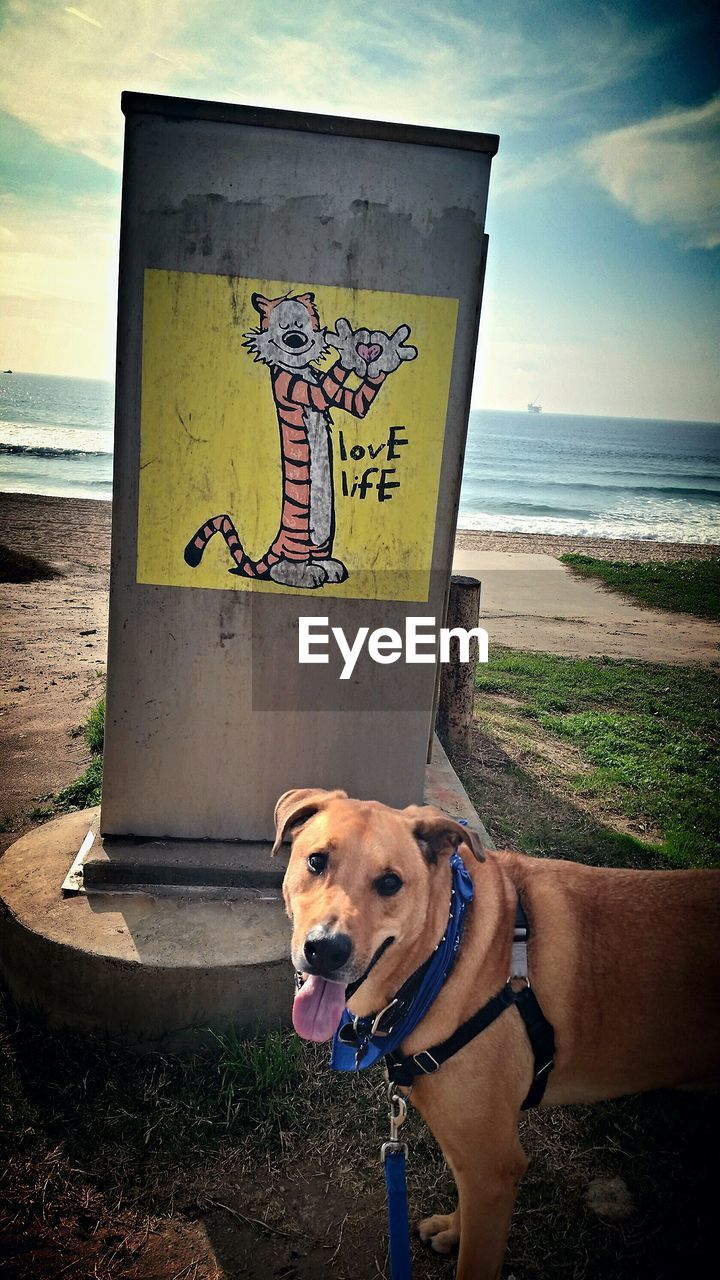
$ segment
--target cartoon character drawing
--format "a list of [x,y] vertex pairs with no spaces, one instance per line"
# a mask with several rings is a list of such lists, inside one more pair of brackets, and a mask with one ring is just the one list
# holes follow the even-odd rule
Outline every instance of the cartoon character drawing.
[[[321,326],[313,292],[271,299],[255,293],[251,300],[260,318],[260,326],[245,334],[245,347],[269,369],[280,432],[282,468],[282,505],[278,533],[267,551],[256,561],[247,557],[233,521],[227,513],[211,517],[188,542],[183,556],[189,566],[198,567],[210,538],[220,532],[235,563],[229,572],[253,579],[268,579],[297,588],[313,588],[347,579],[346,565],[332,556],[335,522],[330,409],[340,409],[359,419],[365,418],[386,377],[417,355],[416,347],[405,345],[411,329],[403,324],[391,335],[379,330],[352,329],[347,319],[339,318],[332,333]],[[326,373],[314,368],[330,345],[338,351],[338,359]],[[344,386],[350,372],[362,379],[355,390]]]

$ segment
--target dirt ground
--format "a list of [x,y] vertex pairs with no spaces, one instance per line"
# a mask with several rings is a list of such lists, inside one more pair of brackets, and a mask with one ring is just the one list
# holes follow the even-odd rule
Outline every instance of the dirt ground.
[[16,584],[0,582],[0,748],[2,755],[0,798],[0,821],[15,830],[0,834],[1,851],[25,828],[27,811],[42,804],[42,797],[70,783],[86,766],[90,757],[82,735],[73,736],[104,687],[106,660],[111,504],[99,502],[0,494],[0,543],[45,561],[61,572],[58,578]]

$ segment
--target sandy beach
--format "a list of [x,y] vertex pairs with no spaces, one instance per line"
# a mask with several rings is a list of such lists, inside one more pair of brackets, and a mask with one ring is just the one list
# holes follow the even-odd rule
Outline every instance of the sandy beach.
[[720,544],[712,543],[698,544],[641,540],[617,539],[538,534],[503,533],[458,529],[456,537],[456,550],[471,550],[510,553],[544,554],[557,557],[570,553],[628,562],[664,562],[688,559],[710,559],[720,555]]
[[[76,732],[102,690],[106,657],[111,515],[110,503],[3,493],[0,497],[0,543],[50,564],[58,577],[21,583],[0,583],[0,748],[2,755],[0,822],[16,829],[0,835],[0,849],[7,846],[26,822],[25,815],[47,795],[74,780],[89,761],[83,738]],[[719,625],[644,611],[640,628],[622,613],[626,603],[585,583],[577,586],[592,593],[601,616],[580,627],[576,616],[556,616],[564,611],[557,607],[543,629],[537,624],[538,600],[549,580],[547,573],[522,572],[524,564],[558,569],[552,558],[570,551],[623,560],[673,560],[720,555],[720,546],[637,542],[458,531],[456,548],[473,562],[517,568],[517,575],[503,574],[510,583],[496,602],[484,591],[494,638],[500,643],[567,653],[601,652],[659,660],[712,662],[718,655]],[[508,607],[507,593],[522,588],[521,608]],[[670,632],[675,636],[676,656],[665,655]]]

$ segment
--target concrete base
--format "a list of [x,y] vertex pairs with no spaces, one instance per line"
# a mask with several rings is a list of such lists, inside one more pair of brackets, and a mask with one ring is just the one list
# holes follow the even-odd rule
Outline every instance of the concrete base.
[[148,892],[62,895],[61,884],[98,810],[87,810],[62,817],[34,830],[11,846],[0,863],[0,972],[14,998],[23,1005],[42,1009],[53,1026],[89,1028],[139,1044],[181,1049],[197,1041],[203,1028],[223,1029],[239,1023],[278,1027],[288,1021],[292,994],[292,975],[288,957],[289,930],[280,891],[264,889],[226,900],[201,900],[192,891],[167,897]]
[[[208,1032],[238,1027],[278,1027],[289,1023],[293,991],[289,949],[290,930],[277,880],[279,868],[273,863],[274,884],[266,873],[263,883],[235,885],[221,896],[208,896],[198,887],[176,885],[110,892],[106,889],[63,896],[61,886],[90,828],[98,822],[97,808],[60,817],[36,829],[13,844],[0,861],[0,973],[17,1003],[42,1010],[53,1027],[84,1028],[118,1037],[136,1046],[181,1051],[211,1038]],[[488,845],[490,841],[437,740],[426,783],[426,800],[456,817],[467,818]]]

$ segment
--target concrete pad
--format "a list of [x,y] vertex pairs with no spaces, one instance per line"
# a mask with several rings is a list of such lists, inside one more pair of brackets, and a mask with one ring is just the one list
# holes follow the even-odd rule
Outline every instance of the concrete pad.
[[[289,954],[290,930],[279,886],[287,855],[270,862],[269,847],[230,845],[212,850],[216,871],[235,874],[235,883],[214,886],[172,884],[172,875],[198,871],[199,842],[126,842],[125,862],[116,864],[98,847],[95,882],[88,891],[64,896],[61,886],[89,830],[98,826],[98,808],[62,816],[30,832],[12,845],[0,861],[0,973],[17,1003],[42,1010],[51,1026],[87,1029],[121,1038],[133,1046],[181,1051],[210,1039],[210,1029],[277,1027],[289,1024],[294,986]],[[489,846],[489,839],[437,739],[428,770],[425,798],[457,818],[466,818]],[[118,867],[132,868],[126,857],[128,848],[145,847],[145,875],[166,875],[161,885],[137,884],[111,892]]]
[[0,971],[14,998],[21,1004],[42,1009],[51,1025],[87,1028],[143,1045],[181,1048],[203,1036],[203,1028],[223,1029],[239,1023],[276,1027],[288,1022],[293,990],[289,951],[289,926],[279,890],[258,890],[241,900],[203,901],[190,894],[164,898],[148,893],[62,895],[60,885],[98,810],[89,810],[64,816],[34,830],[10,847],[0,862]]
[[720,624],[682,614],[648,609],[588,579],[576,578],[567,567],[550,555],[462,550],[455,553],[452,572],[470,574],[481,581],[481,624],[487,628],[490,642],[515,648],[580,657],[603,656],[680,664],[712,665],[720,660]]

